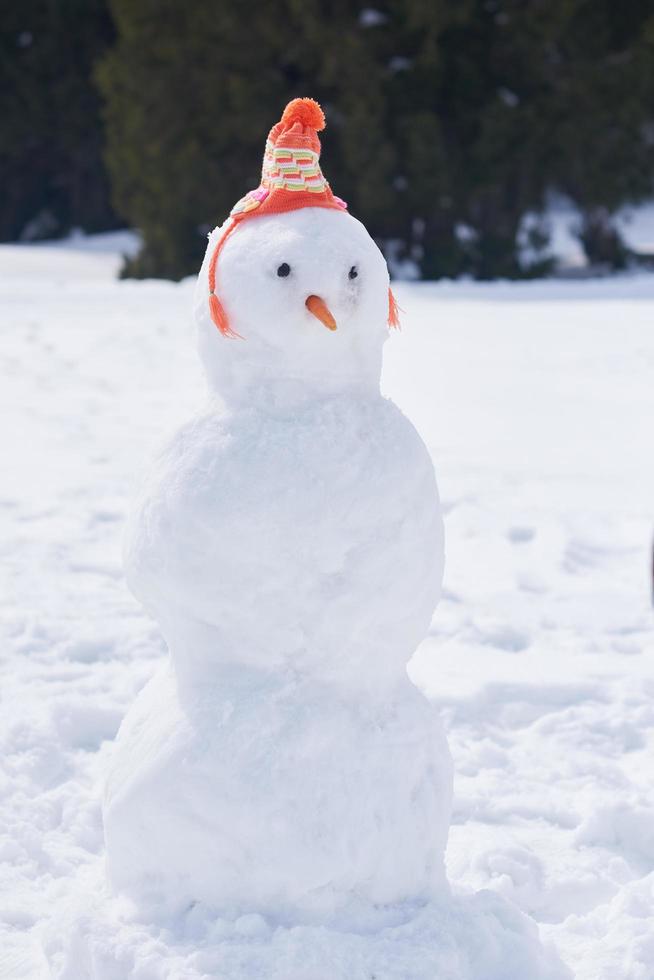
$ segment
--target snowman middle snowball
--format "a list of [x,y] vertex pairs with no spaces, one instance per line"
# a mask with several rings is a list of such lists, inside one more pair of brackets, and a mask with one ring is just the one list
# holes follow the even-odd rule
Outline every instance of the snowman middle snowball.
[[[171,655],[139,695],[120,728],[107,786],[104,812],[109,880],[116,891],[128,894],[151,915],[174,917],[197,903],[225,917],[256,912],[282,923],[352,921],[352,912],[431,900],[446,888],[443,861],[451,805],[451,762],[438,717],[407,677],[406,664],[426,631],[440,591],[443,561],[442,524],[431,458],[412,425],[379,390],[382,346],[388,331],[388,275],[383,257],[363,226],[340,207],[306,206],[251,217],[223,242],[214,277],[210,267],[224,228],[212,234],[195,295],[200,351],[212,396],[205,413],[186,424],[163,449],[149,472],[129,523],[125,555],[128,584],[161,627]],[[216,295],[237,340],[221,336],[207,294]],[[291,120],[287,129],[307,130],[307,119]]]

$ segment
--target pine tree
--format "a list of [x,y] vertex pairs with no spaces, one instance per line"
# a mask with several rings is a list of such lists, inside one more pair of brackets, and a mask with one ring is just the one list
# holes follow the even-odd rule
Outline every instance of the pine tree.
[[[342,0],[275,0],[253,9],[250,16],[223,0],[209,6],[196,0],[110,0],[119,41],[96,73],[106,100],[108,158],[117,209],[144,233],[145,249],[130,270],[133,274],[180,276],[196,269],[207,229],[224,218],[235,201],[258,182],[263,136],[289,98],[310,94],[324,103],[329,124],[323,140],[327,177],[389,254],[409,257],[426,278],[466,272],[479,277],[534,275],[547,270],[546,259],[525,266],[517,241],[525,214],[540,212],[550,189],[566,192],[585,213],[584,242],[589,255],[617,265],[627,256],[611,225],[611,214],[624,200],[651,192],[654,169],[651,150],[654,95],[654,31],[650,0],[624,0],[619,10],[608,0],[379,0],[374,9]],[[545,232],[536,219],[529,234],[544,255]]]
[[113,27],[104,0],[24,0],[19,4],[5,4],[0,29],[0,184],[2,188],[0,215],[0,239],[31,238],[63,234],[74,225],[91,232],[113,226],[117,222],[110,206],[109,185],[102,157],[102,132],[99,96],[90,79],[93,61],[113,41]]
[[626,202],[650,195],[654,187],[654,6],[650,0],[623,0],[618,5],[610,0],[582,0],[574,4],[559,1],[549,40],[549,98],[544,110],[549,126],[542,143],[542,156],[546,160],[549,183],[567,193],[585,214],[581,238],[590,259],[617,267],[625,263],[628,254],[612,224],[610,214]]
[[293,88],[284,67],[283,28],[284,5],[273,0],[250,18],[237,5],[190,0],[182,4],[169,0],[110,0],[120,42],[101,64],[96,74],[106,100],[107,156],[117,210],[144,234],[145,248],[129,271],[138,275],[163,275],[177,278],[194,270],[205,246],[207,231],[226,216],[243,193],[258,184],[262,152],[262,137]]

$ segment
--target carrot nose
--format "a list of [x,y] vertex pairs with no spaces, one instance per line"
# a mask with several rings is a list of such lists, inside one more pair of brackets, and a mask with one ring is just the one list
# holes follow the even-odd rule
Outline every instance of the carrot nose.
[[305,304],[308,310],[330,330],[334,332],[337,328],[336,322],[331,312],[323,299],[316,295],[310,295],[306,300]]

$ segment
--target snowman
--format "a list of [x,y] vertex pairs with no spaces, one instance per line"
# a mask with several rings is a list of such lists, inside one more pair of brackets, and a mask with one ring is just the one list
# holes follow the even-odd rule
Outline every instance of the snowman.
[[206,410],[176,433],[151,466],[127,529],[126,574],[132,591],[159,623],[169,650],[168,660],[140,693],[119,731],[106,788],[104,818],[109,884],[155,918],[175,919],[196,905],[227,918],[254,912],[279,925],[369,923],[390,908],[417,907],[447,894],[443,862],[451,802],[451,762],[438,717],[407,676],[406,664],[425,633],[439,596],[443,562],[442,522],[431,459],[413,426],[379,388],[383,344],[398,319],[384,259],[365,229],[332,192],[319,165],[323,110],[310,98],[291,101],[267,139],[260,187],[237,203],[226,223],[211,234],[197,287],[195,313],[210,396]]

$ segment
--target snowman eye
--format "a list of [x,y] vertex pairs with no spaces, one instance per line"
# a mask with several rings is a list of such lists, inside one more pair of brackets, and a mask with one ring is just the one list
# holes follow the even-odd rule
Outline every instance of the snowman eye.
[[358,275],[358,271],[356,267],[356,266],[353,265],[350,269],[348,275],[349,279],[352,280],[356,279]]
[[287,277],[290,273],[291,269],[288,263],[284,262],[278,267],[277,272],[278,277]]

